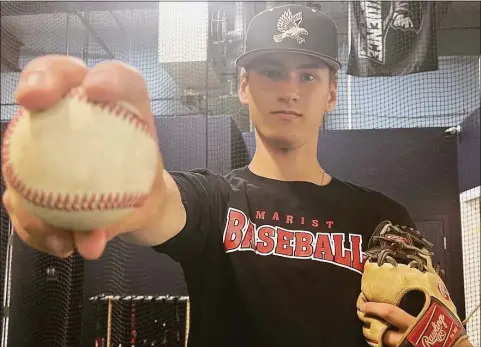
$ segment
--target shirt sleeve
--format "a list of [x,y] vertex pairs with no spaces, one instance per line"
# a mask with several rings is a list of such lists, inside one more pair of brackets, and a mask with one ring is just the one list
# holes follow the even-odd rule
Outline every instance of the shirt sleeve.
[[228,181],[222,176],[218,175],[207,169],[199,169],[186,172],[169,172],[172,177],[178,186],[186,213],[186,223],[184,227],[177,235],[160,245],[154,246],[152,248],[158,252],[167,254],[176,261],[181,262],[186,261],[195,257],[200,254],[206,245],[210,233],[219,231],[223,222],[227,209],[227,205],[230,195],[231,187]]

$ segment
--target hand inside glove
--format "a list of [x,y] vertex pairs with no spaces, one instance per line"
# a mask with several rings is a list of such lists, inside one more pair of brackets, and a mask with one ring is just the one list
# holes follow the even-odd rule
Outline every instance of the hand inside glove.
[[367,257],[361,283],[361,293],[357,301],[358,317],[365,323],[363,333],[369,345],[373,347],[393,346],[398,347],[451,347],[472,346],[467,339],[466,332],[457,314],[457,310],[444,283],[432,265],[430,248],[433,246],[415,229],[393,225],[389,222],[383,222],[376,229],[368,246]]

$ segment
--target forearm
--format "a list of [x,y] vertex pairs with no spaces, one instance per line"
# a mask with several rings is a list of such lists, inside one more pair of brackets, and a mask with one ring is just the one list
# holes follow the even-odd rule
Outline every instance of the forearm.
[[164,170],[163,173],[163,188],[159,198],[157,203],[148,212],[149,216],[145,216],[146,223],[144,228],[126,233],[120,235],[120,238],[127,242],[142,246],[153,246],[161,244],[178,234],[182,230],[185,225],[186,219],[186,212],[181,199],[181,195],[176,183],[170,174]]

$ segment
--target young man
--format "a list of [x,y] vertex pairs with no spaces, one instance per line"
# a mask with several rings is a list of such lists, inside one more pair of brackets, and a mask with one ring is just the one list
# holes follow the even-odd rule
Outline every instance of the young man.
[[[222,177],[208,170],[197,170],[190,172],[166,172],[159,154],[158,175],[151,194],[144,207],[117,225],[82,233],[56,229],[28,214],[19,204],[15,193],[9,188],[3,197],[18,236],[36,249],[61,257],[68,257],[75,249],[87,259],[96,259],[101,255],[107,242],[117,236],[139,245],[150,246],[159,252],[165,253],[182,264],[191,300],[191,326],[189,346],[355,347],[367,345],[356,312],[356,303],[360,290],[363,253],[373,231],[379,222],[388,219],[395,223],[411,225],[412,221],[404,207],[383,194],[344,182],[329,175],[319,164],[317,158],[318,133],[325,113],[334,110],[337,97],[337,30],[331,18],[306,7],[291,4],[264,11],[254,18],[247,31],[246,52],[236,62],[244,69],[239,94],[241,102],[248,106],[256,132],[256,151],[250,165]],[[118,62],[105,62],[90,70],[80,61],[71,57],[47,56],[32,61],[22,73],[16,96],[20,105],[28,109],[44,109],[50,107],[71,88],[82,87],[90,100],[101,102],[124,100],[135,105],[153,128],[154,124],[145,82],[137,70]],[[370,302],[361,310],[381,317],[394,326],[385,336],[386,346],[394,346],[414,318],[397,307]]]

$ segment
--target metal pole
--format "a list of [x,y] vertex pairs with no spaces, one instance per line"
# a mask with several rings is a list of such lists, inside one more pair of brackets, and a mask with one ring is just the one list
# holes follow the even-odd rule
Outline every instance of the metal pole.
[[69,55],[69,20],[70,18],[69,13],[66,13],[66,28],[65,45],[65,54],[68,55]]
[[[206,76],[205,85],[205,105],[204,103],[205,109],[205,131],[204,133],[205,139],[204,143],[205,147],[205,167],[209,169],[209,141],[208,143],[209,137],[209,86],[210,88],[209,79],[210,53],[206,46],[205,48],[207,52],[205,64],[205,72]],[[211,41],[211,32],[207,23],[206,22],[207,30],[207,43]],[[207,15],[209,19],[211,12],[207,3],[206,4],[207,8]]]
[[[129,36],[125,28],[121,22],[118,18],[113,12],[114,11],[109,11],[109,13],[113,19],[119,29],[120,30],[121,30],[123,35],[125,38],[129,37]],[[132,11],[131,12],[132,14]]]
[[[347,93],[348,115],[348,129],[352,129],[352,105],[351,84],[351,80],[352,76],[351,75],[347,75]],[[349,56],[351,51],[351,18],[351,2],[348,2],[348,47],[347,60],[349,60]]]
[[86,29],[90,32],[92,36],[108,55],[109,59],[114,59],[115,57],[111,50],[109,48],[106,44],[101,38],[97,32],[90,24],[80,13],[76,13],[82,23]]
[[9,221],[8,225],[7,248],[5,262],[4,284],[3,299],[3,304],[2,330],[1,347],[7,347],[8,343],[9,317],[10,312],[11,286],[12,254],[13,256],[13,240],[14,230],[10,220]]

